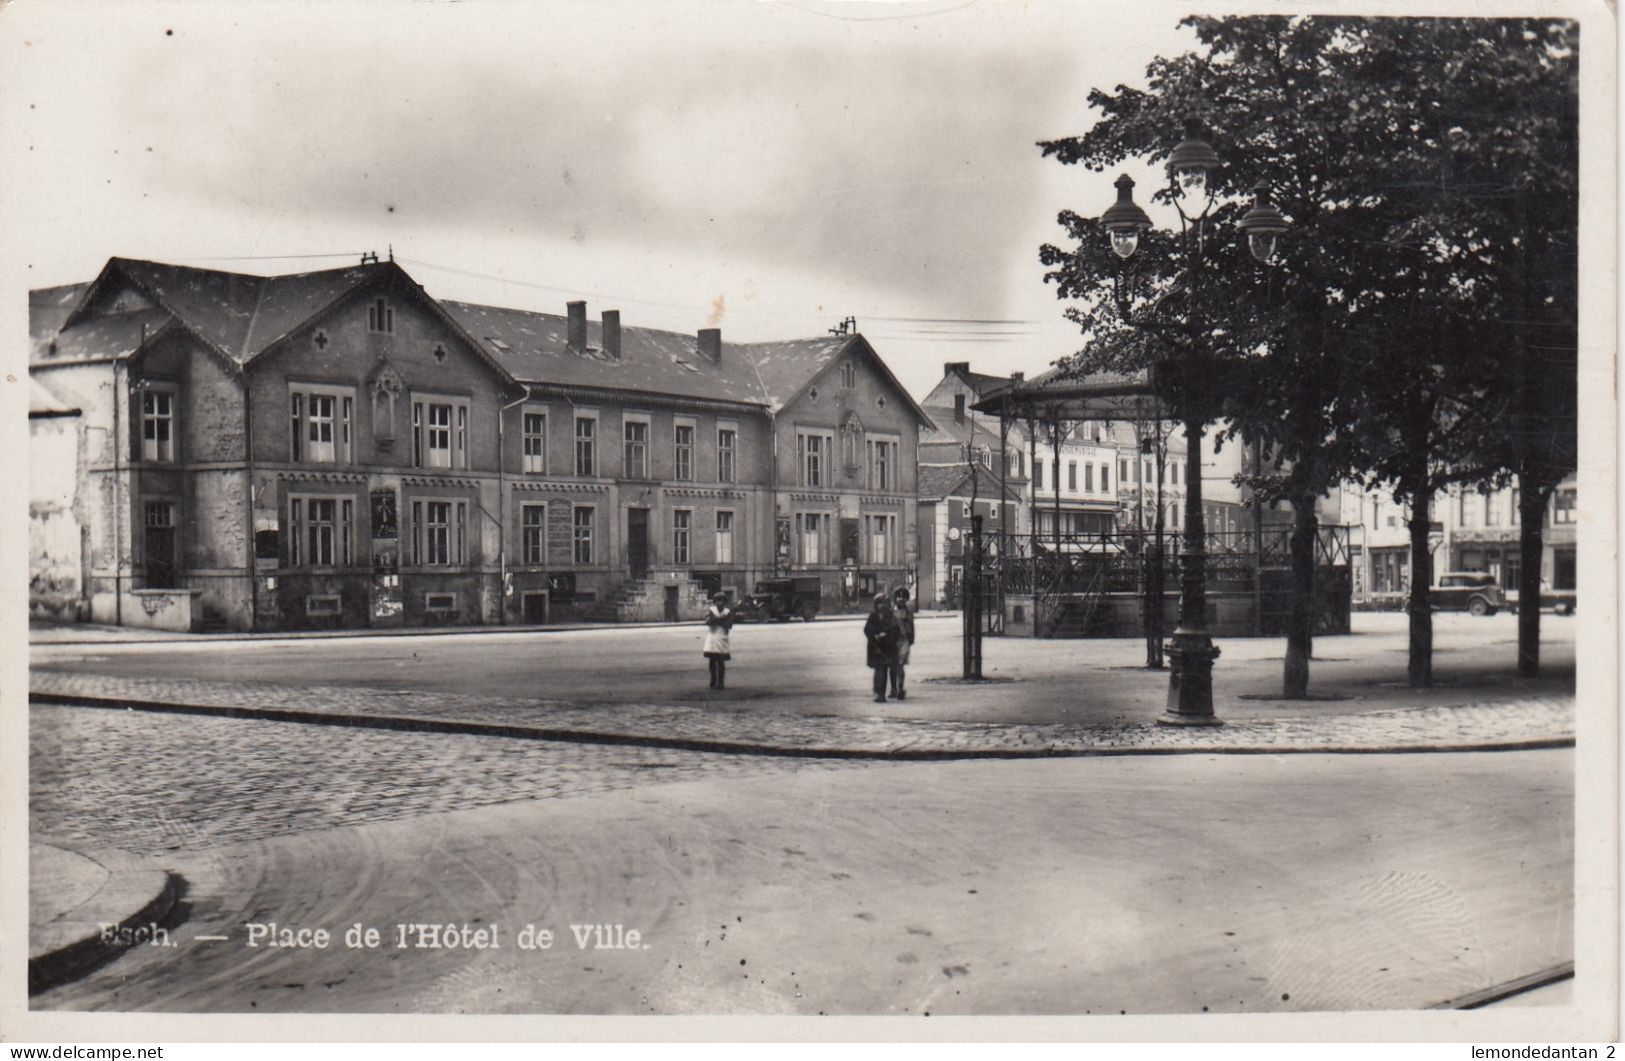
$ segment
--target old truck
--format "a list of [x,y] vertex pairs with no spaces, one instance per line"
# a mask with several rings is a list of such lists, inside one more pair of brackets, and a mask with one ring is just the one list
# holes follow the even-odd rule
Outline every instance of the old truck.
[[810,623],[816,617],[821,607],[820,581],[815,575],[762,580],[757,583],[753,592],[736,607],[735,616],[737,621],[787,621],[798,617]]

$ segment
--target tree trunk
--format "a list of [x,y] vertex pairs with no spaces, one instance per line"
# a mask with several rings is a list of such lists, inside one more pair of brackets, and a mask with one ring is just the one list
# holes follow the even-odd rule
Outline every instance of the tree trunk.
[[1411,498],[1409,525],[1410,534],[1410,593],[1407,608],[1409,615],[1409,656],[1408,675],[1410,687],[1418,689],[1429,688],[1432,682],[1432,634],[1430,592],[1432,561],[1428,543],[1430,524],[1431,491],[1425,484],[1425,478],[1411,482],[1401,482],[1402,492]]
[[1543,550],[1544,513],[1553,486],[1536,474],[1520,469],[1519,477],[1520,561],[1518,588],[1518,674],[1523,677],[1537,677],[1540,672],[1539,644],[1540,632],[1541,566]]
[[1318,525],[1312,495],[1295,494],[1291,499],[1294,513],[1294,523],[1290,541],[1291,597],[1283,680],[1283,696],[1299,700],[1308,696],[1313,634],[1316,612],[1314,551]]

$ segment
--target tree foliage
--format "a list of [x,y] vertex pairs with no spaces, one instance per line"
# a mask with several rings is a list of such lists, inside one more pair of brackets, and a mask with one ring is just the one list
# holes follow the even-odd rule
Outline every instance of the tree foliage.
[[[1152,231],[1129,263],[1114,258],[1097,219],[1065,211],[1059,219],[1074,245],[1041,248],[1049,279],[1092,341],[1070,366],[1080,372],[1145,368],[1180,350],[1201,349],[1209,371],[1190,384],[1214,389],[1211,415],[1284,458],[1280,492],[1289,497],[1313,496],[1353,473],[1388,483],[1424,515],[1432,494],[1450,481],[1489,482],[1539,466],[1555,483],[1574,463],[1577,202],[1577,25],[1568,21],[1518,19],[1405,19],[1266,16],[1186,19],[1201,47],[1149,64],[1145,89],[1123,86],[1089,95],[1101,118],[1084,134],[1040,144],[1046,155],[1101,172],[1128,159],[1164,162],[1188,114],[1202,119],[1224,164],[1214,177],[1219,201],[1203,231],[1199,268],[1187,272],[1174,235]],[[1250,262],[1235,226],[1254,184],[1265,183],[1292,225],[1271,268]],[[1128,328],[1112,310],[1116,295],[1127,290],[1144,329]]]

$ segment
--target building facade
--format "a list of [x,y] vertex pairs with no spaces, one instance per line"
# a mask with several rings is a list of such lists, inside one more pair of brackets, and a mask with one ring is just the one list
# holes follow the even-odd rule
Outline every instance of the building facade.
[[[1489,573],[1515,601],[1518,593],[1521,562],[1521,526],[1517,485],[1491,491],[1455,484],[1434,497],[1429,537],[1434,584],[1443,573],[1472,572]],[[1354,605],[1366,608],[1403,608],[1409,592],[1411,576],[1408,506],[1396,502],[1389,492],[1380,488],[1344,491],[1342,520],[1358,529],[1352,551]],[[1545,509],[1540,579],[1545,589],[1569,594],[1577,590],[1577,481],[1572,475],[1556,488]]]
[[[1008,483],[1001,484],[997,476],[983,465],[921,465],[918,479],[920,560],[916,602],[920,608],[958,608],[965,575],[966,550],[978,516],[985,535],[995,532],[1002,526],[1010,526],[1012,535],[1026,533],[1019,488]],[[989,541],[995,551],[997,539]]]
[[815,572],[827,584],[826,607],[847,604],[860,575],[900,584],[913,569],[914,463],[919,426],[929,423],[860,334],[774,344],[724,344],[715,328],[691,335],[622,326],[614,310],[589,323],[583,302],[559,316],[434,300],[393,261],[285,277],[259,277],[114,258],[93,283],[34,293],[32,375],[79,415],[78,507],[85,530],[78,557],[36,557],[37,565],[78,563],[84,609],[96,621],[196,629],[273,629],[693,617],[714,589],[741,594],[772,573]]

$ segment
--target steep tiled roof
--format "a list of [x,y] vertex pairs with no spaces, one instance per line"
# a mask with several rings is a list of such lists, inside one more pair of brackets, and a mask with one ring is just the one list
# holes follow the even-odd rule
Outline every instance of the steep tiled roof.
[[174,323],[174,318],[167,312],[155,308],[125,313],[85,319],[47,338],[46,345],[38,350],[38,359],[61,363],[97,358],[122,358],[134,353],[145,342],[149,342]]
[[[964,464],[952,465],[923,465],[918,468],[917,495],[921,501],[940,500],[947,497],[970,497],[972,493],[969,472]],[[975,468],[977,477],[975,493],[980,497],[991,500],[1000,497],[1001,487],[998,477],[983,465],[977,464]],[[1004,491],[1008,498],[1019,499],[1019,491],[1012,485]]]
[[974,372],[967,370],[959,370],[958,375],[981,397],[993,390],[1006,385],[1010,382],[1009,377]]
[[[243,366],[320,312],[375,278],[390,277],[422,289],[393,261],[306,273],[264,277],[140,260],[112,258],[95,283],[31,291],[30,314],[34,361],[126,355],[172,322],[186,328],[231,361]],[[777,409],[791,401],[834,361],[850,350],[873,351],[859,335],[775,342],[722,344],[720,361],[700,353],[697,336],[641,327],[623,327],[619,359],[603,354],[601,321],[587,321],[587,350],[569,350],[567,316],[433,299],[424,294],[428,304],[466,334],[497,369],[522,382],[714,400]],[[94,287],[129,282],[153,301],[153,308],[86,317],[63,328],[76,308],[97,297]],[[929,430],[930,419],[892,376],[900,394]],[[883,376],[890,372],[876,359]]]
[[754,359],[762,387],[770,401],[777,408],[782,408],[815,376],[839,358],[854,340],[855,336],[830,336],[821,338],[750,344],[750,351]]
[[274,277],[263,277],[154,262],[116,259],[110,264],[154,296],[159,303],[174,313],[187,327],[239,364],[247,363],[269,343],[368,279],[380,265],[362,266]]
[[244,346],[244,356],[249,359],[303,323],[316,313],[345,295],[376,274],[378,266],[366,265],[326,271],[265,278],[260,297]]
[[976,444],[988,446],[997,451],[999,444],[999,435],[981,422],[986,417],[980,417],[974,423],[969,419],[963,422],[954,422],[952,409],[932,408],[927,410],[933,417],[936,426],[928,429],[922,428],[919,441],[919,445],[957,444],[962,445],[971,438],[973,433]]
[[440,304],[494,359],[519,381],[632,391],[763,405],[768,404],[745,348],[738,344],[723,344],[720,364],[699,352],[696,336],[640,327],[622,327],[620,360],[611,359],[602,349],[602,322],[587,321],[587,352],[571,351],[568,347],[568,320],[566,316],[448,301]]
[[92,284],[88,282],[32,290],[29,294],[29,309],[31,348],[31,361],[44,355],[69,315]]

